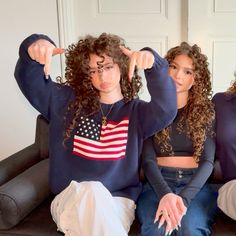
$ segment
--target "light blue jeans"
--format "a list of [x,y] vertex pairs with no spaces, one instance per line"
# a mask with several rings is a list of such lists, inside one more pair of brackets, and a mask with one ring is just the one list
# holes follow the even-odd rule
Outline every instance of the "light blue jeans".
[[[204,236],[211,235],[211,228],[217,208],[216,200],[218,195],[212,190],[208,184],[205,184],[204,186],[191,202],[190,206],[188,207],[186,215],[183,218],[181,222],[181,226],[178,230],[174,230],[170,236]],[[160,199],[148,183],[146,183],[140,196],[137,203],[137,209],[136,213],[141,225],[141,236],[165,236],[165,224],[158,230],[158,222],[154,223],[155,216],[156,212]],[[160,169],[165,180],[174,193],[178,194],[185,186],[190,180],[196,169],[187,169],[165,168],[161,167]]]

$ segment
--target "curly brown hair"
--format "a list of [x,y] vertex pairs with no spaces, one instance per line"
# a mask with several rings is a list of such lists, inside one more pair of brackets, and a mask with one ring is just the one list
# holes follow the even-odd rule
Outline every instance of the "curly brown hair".
[[227,89],[226,93],[230,95],[235,94],[236,92],[236,80],[234,80],[231,86]]
[[[100,100],[99,91],[93,87],[91,80],[89,66],[90,54],[95,54],[101,57],[108,56],[112,58],[114,63],[118,64],[121,74],[120,84],[121,86],[121,91],[125,102],[127,102],[134,98],[138,97],[138,93],[142,85],[140,76],[138,74],[136,67],[134,73],[131,84],[128,79],[129,63],[129,57],[122,53],[120,46],[125,46],[125,41],[121,37],[111,34],[103,33],[99,36],[95,37],[88,35],[81,39],[75,44],[71,44],[66,51],[65,55],[66,59],[65,78],[65,82],[60,82],[72,88],[75,94],[75,99],[69,104],[65,118],[67,124],[68,124],[64,134],[65,139],[69,138],[74,128],[76,127],[78,119],[81,115],[89,116],[95,113],[99,110],[99,106]],[[68,123],[68,117],[72,118]]]
[[[193,63],[194,75],[194,84],[189,91],[189,95],[188,99],[187,104],[184,108],[183,116],[180,119],[177,125],[177,128],[180,133],[184,131],[187,135],[192,140],[194,149],[193,156],[196,162],[199,162],[200,157],[203,150],[203,146],[207,135],[213,135],[212,127],[215,116],[213,103],[211,102],[212,94],[212,90],[210,74],[208,67],[207,57],[201,53],[201,49],[195,43],[192,47],[186,42],[182,42],[180,45],[173,48],[168,51],[165,57],[170,65],[177,55],[185,55],[192,59]],[[174,155],[170,142],[169,132],[171,132],[170,126],[155,134],[155,141],[161,146],[161,151],[170,153],[168,155]]]

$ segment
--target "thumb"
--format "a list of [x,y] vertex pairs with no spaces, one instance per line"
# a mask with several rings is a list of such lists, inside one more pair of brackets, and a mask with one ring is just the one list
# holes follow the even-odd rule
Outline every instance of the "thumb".
[[56,48],[56,46],[53,50],[53,56],[56,55],[61,54],[65,52],[65,49],[61,48]]

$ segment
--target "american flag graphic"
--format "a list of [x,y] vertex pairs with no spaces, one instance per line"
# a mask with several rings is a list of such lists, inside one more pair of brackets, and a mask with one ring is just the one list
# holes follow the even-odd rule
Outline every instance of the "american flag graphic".
[[108,121],[106,125],[102,125],[96,122],[94,119],[86,117],[81,117],[81,120],[78,125],[78,128],[75,134],[73,144],[73,153],[80,156],[88,159],[101,160],[117,160],[125,157],[126,147],[128,136],[128,128],[129,122],[128,117],[124,117],[120,122]]

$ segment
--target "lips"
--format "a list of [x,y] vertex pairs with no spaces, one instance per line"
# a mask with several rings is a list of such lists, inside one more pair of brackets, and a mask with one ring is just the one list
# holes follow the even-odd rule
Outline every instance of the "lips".
[[100,88],[102,89],[106,89],[110,87],[112,85],[110,83],[104,82],[100,84]]
[[177,81],[175,81],[177,87],[179,87],[183,85],[183,84]]

